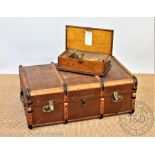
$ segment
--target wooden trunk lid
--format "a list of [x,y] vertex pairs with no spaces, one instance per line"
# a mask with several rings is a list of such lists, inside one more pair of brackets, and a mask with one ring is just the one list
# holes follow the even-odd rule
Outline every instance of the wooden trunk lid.
[[[64,89],[63,84],[66,83],[67,85],[68,98],[73,101],[74,100],[84,97],[85,98],[94,98],[94,96],[99,98],[100,94],[100,85],[98,81],[94,76],[90,76],[86,75],[72,73],[59,71],[59,75],[60,75],[62,79],[62,81],[58,75],[54,64],[47,64],[49,65],[44,65],[28,66],[22,67],[23,72],[24,70],[24,75],[26,78],[25,84],[26,82],[29,88],[30,94],[30,95],[35,101],[35,106],[43,105],[44,104],[44,100],[50,100],[50,99],[54,100],[58,102],[62,102],[63,104],[64,96]],[[98,93],[94,93],[95,90]],[[24,78],[21,78],[21,82],[22,80]]]
[[[55,72],[52,66],[52,64],[46,64],[48,65],[43,65],[29,66],[23,67],[26,78],[30,91],[30,95],[33,96],[49,94],[62,93],[63,95],[63,85],[62,83]],[[87,90],[90,89],[100,88],[100,84],[99,82],[100,78],[97,76],[92,76],[74,73],[61,71],[57,71],[61,76],[61,77],[65,83],[66,83],[68,88],[68,92],[73,91]],[[125,84],[133,84],[133,79],[131,73],[130,73],[121,66],[115,58],[112,58],[112,65],[111,69],[106,77],[103,78],[105,87],[115,86],[120,85],[124,85],[125,88]]]
[[67,25],[66,28],[66,50],[74,50],[88,52],[92,52],[103,53],[108,55],[112,55],[113,37],[113,30],[103,29],[93,28],[87,27],[71,26]]

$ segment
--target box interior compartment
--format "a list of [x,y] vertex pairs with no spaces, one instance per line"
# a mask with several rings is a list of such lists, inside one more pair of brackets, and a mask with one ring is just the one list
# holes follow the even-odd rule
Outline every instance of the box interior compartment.
[[62,57],[71,59],[75,59],[83,61],[94,61],[103,62],[107,60],[108,59],[110,59],[110,56],[106,54],[101,53],[100,51],[100,53],[92,52],[74,51],[76,50],[67,50],[60,56]]

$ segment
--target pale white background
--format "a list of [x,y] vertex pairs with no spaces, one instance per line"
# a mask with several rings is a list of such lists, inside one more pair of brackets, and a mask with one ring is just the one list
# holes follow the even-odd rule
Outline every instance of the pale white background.
[[65,47],[65,25],[69,24],[73,25],[86,26],[101,28],[105,28],[114,29],[114,36],[113,55],[117,57],[131,72],[136,73],[154,73],[154,18],[115,18],[67,18],[56,18],[52,17],[50,18],[0,18],[0,73],[18,73],[18,67],[20,64],[25,65],[46,64],[52,61],[57,62],[57,56],[64,51]]
[[[76,138],[78,137],[72,138],[41,138],[37,137],[29,138],[25,138],[0,138],[0,142],[1,150],[2,154],[15,154],[20,155],[21,153],[26,155],[31,153],[32,154],[42,155],[43,154],[49,154],[50,151],[54,154],[64,154],[71,155],[74,153],[75,155],[84,154],[91,154],[89,155],[100,154],[117,154],[121,155],[128,154],[126,155],[137,154],[145,155],[148,154],[154,154],[154,138],[149,137],[134,137],[130,138],[124,137],[115,137],[107,138],[109,137],[93,138]],[[43,16],[57,16],[62,17],[71,16],[75,17],[76,16],[101,16],[122,16],[126,17],[135,16],[154,16],[155,12],[154,5],[154,0],[138,0],[137,1],[133,0],[116,0],[118,1],[110,0],[92,0],[91,2],[80,0],[76,1],[70,0],[55,0],[57,1],[45,0],[0,0],[0,15],[8,17],[11,16],[17,17],[27,16],[31,17],[36,16],[38,17]],[[25,149],[26,145],[28,149]]]

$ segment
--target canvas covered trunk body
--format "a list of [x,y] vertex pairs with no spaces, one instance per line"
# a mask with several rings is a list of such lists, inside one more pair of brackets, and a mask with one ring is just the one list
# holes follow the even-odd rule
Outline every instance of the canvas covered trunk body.
[[24,106],[27,120],[28,126],[31,130],[32,127],[60,123],[66,123],[74,121],[81,120],[96,118],[102,118],[107,115],[113,115],[122,113],[133,112],[135,107],[135,102],[137,85],[137,81],[135,77],[122,65],[113,57],[111,61],[112,65],[111,69],[106,77],[92,76],[85,75],[67,72],[57,70],[56,64],[51,63],[53,64],[30,66],[25,67],[21,66],[19,67],[19,71],[21,90],[20,96]]

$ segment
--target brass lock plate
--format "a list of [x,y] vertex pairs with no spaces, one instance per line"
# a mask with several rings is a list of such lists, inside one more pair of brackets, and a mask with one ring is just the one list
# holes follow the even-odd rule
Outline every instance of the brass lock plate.
[[122,101],[123,100],[123,96],[118,94],[118,92],[113,92],[112,98],[113,100],[113,102],[117,103]]
[[49,103],[48,104],[43,106],[43,112],[50,112],[54,111],[54,102],[55,101],[51,100],[47,102]]

